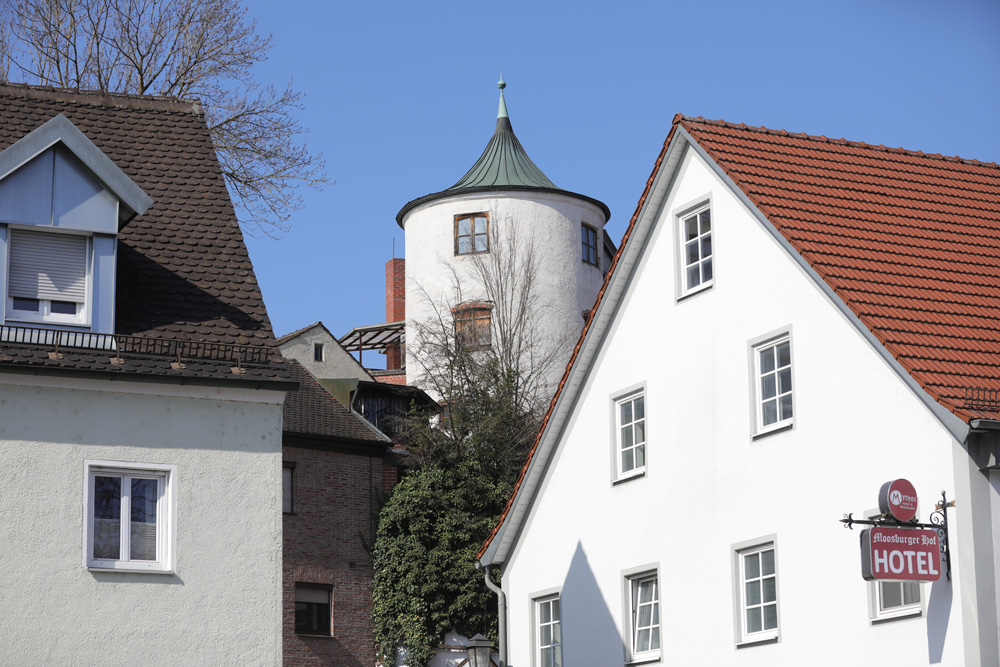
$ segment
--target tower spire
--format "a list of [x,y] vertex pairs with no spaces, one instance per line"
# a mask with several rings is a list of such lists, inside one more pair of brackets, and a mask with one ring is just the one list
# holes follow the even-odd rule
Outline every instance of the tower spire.
[[503,93],[503,89],[506,87],[506,83],[503,79],[502,70],[501,71],[500,81],[496,84],[500,90],[500,98],[497,118],[509,118]]

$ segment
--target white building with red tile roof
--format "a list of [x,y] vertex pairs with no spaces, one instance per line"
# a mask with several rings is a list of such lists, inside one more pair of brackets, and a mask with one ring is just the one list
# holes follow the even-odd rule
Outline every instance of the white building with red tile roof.
[[[506,664],[537,667],[635,664],[792,665],[820,663],[998,665],[1000,497],[1000,169],[997,165],[677,115],[508,506],[480,555],[482,566],[502,572],[502,648]],[[862,576],[858,526],[847,532],[837,520],[878,518],[882,483],[909,479],[919,496],[918,521],[928,523],[943,489],[956,506],[947,509],[950,555],[939,566],[927,556],[883,553],[894,570],[907,557],[929,582],[866,581]]]

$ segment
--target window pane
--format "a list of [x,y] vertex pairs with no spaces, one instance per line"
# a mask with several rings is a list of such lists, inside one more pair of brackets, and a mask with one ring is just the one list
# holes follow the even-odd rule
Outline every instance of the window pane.
[[705,282],[710,281],[713,277],[713,266],[710,258],[703,262],[702,267],[703,278]]
[[761,373],[766,373],[775,370],[774,355],[774,347],[770,347],[759,351]]
[[552,667],[554,664],[553,654],[553,650],[551,647],[541,648],[541,667]]
[[472,233],[472,226],[471,219],[467,218],[459,219],[458,226],[458,232],[459,236],[470,236]]
[[632,401],[626,401],[620,404],[620,413],[621,417],[620,424],[627,424],[633,421],[632,414]]
[[763,409],[763,419],[764,425],[769,425],[775,423],[777,420],[777,403],[775,400],[771,400],[764,403],[762,407]]
[[706,236],[701,239],[701,256],[704,258],[710,257],[712,253],[711,244],[711,236]]
[[540,632],[540,644],[547,646],[552,644],[552,638],[551,625],[543,625],[539,628]]
[[156,561],[156,522],[158,491],[158,481],[154,479],[131,479],[131,488],[130,559]]
[[759,555],[755,553],[744,556],[745,566],[745,579],[754,579],[760,577],[759,559]]
[[638,652],[642,652],[650,650],[650,629],[643,629],[638,631],[635,650]]
[[698,247],[698,241],[694,240],[686,244],[686,255],[687,257],[686,264],[690,265],[697,263],[700,259]]
[[779,393],[786,393],[791,391],[791,371],[789,367],[778,372],[778,381]]
[[488,245],[487,236],[484,234],[477,234],[475,237],[475,246],[477,252],[484,252],[488,249]]
[[650,650],[658,650],[660,647],[660,636],[659,627],[655,627],[651,629]]
[[792,418],[792,395],[787,395],[780,398],[780,418],[783,420]]
[[790,365],[790,346],[789,342],[783,342],[777,346],[778,364],[779,367],[788,366]]
[[635,464],[637,468],[644,467],[645,463],[644,454],[644,446],[640,445],[634,449],[635,455]]
[[54,300],[50,302],[50,311],[55,314],[76,315],[78,305],[76,302],[58,301]]
[[685,220],[685,240],[688,241],[694,239],[698,236],[698,224],[696,215]]
[[902,588],[900,583],[896,582],[880,582],[881,594],[882,608],[887,609],[897,607],[902,605]]
[[773,577],[769,577],[762,580],[763,588],[763,602],[772,602],[776,601],[776,581]]
[[687,268],[687,282],[688,288],[692,288],[697,286],[701,283],[699,267],[697,265]]
[[121,477],[94,476],[94,522],[93,557],[99,559],[121,559],[120,545],[121,525],[120,521],[121,507]]
[[768,605],[763,608],[764,614],[764,628],[769,630],[777,628],[777,609],[776,605]]
[[908,605],[917,603],[920,599],[920,585],[916,582],[905,582],[902,584],[903,590],[903,603]]
[[760,580],[756,580],[752,581],[745,582],[746,600],[746,605],[757,605],[761,603],[761,584]]
[[773,398],[777,395],[775,376],[774,374],[763,375],[761,379],[761,389],[763,398],[768,399]]
[[13,297],[12,302],[13,309],[16,310],[31,312],[39,312],[40,308],[40,301],[36,299]]
[[633,401],[635,408],[635,420],[644,419],[644,397],[640,396]]
[[632,447],[634,443],[633,436],[633,431],[632,426],[626,426],[621,429],[622,441],[622,447],[623,449]]
[[758,632],[762,630],[761,608],[757,607],[751,609],[747,609],[747,632],[749,633]]
[[761,570],[763,575],[773,575],[775,571],[774,564],[774,553],[773,549],[769,549],[761,552]]
[[701,224],[700,230],[702,234],[706,234],[711,230],[710,217],[710,210],[705,210],[699,215]]
[[654,599],[656,582],[654,581],[646,581],[641,583],[640,588],[640,603],[649,603]]
[[551,622],[551,610],[549,602],[544,602],[539,605],[540,615],[540,619],[542,623],[547,623]]
[[622,471],[625,472],[629,471],[635,468],[634,459],[634,449],[629,449],[622,452]]
[[459,237],[459,254],[467,254],[471,252],[472,247],[471,242],[471,238],[467,236]]

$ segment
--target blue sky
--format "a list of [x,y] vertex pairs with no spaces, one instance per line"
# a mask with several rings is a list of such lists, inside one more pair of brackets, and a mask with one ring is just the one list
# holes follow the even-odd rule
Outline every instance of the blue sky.
[[396,212],[411,199],[450,187],[471,167],[494,131],[500,69],[508,84],[505,93],[513,128],[532,159],[557,186],[603,200],[613,212],[607,229],[616,242],[622,237],[675,112],[1000,163],[1000,2],[981,0],[880,0],[717,2],[474,2],[323,2],[252,0],[247,5],[261,32],[274,35],[269,61],[258,68],[258,79],[281,86],[290,79],[307,96],[300,120],[309,130],[309,145],[324,152],[332,185],[319,192],[305,192],[306,207],[291,218],[292,229],[280,241],[248,238],[250,253],[277,336],[321,319],[338,338],[354,326],[384,322],[384,265],[393,255],[404,256],[404,234],[395,221]]

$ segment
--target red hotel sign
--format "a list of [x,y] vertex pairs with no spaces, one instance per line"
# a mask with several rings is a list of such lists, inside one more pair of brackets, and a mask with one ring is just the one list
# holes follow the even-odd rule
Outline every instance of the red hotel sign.
[[862,556],[862,575],[865,580],[927,581],[940,580],[941,563],[940,541],[936,530],[875,527],[861,532]]

